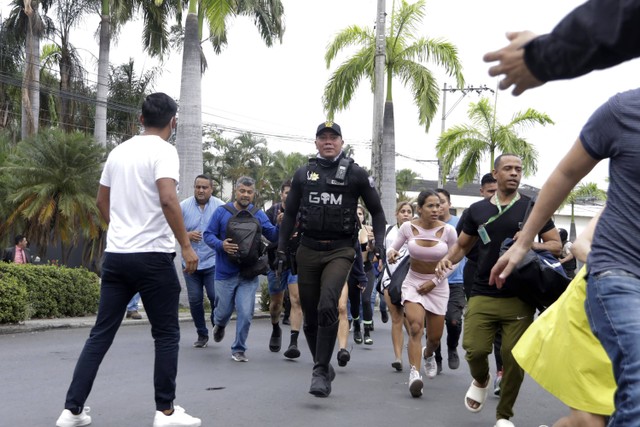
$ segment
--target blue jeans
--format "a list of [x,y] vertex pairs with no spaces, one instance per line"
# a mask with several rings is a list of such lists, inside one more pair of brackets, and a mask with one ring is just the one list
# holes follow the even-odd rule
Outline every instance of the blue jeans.
[[618,268],[597,274],[588,276],[587,295],[585,306],[593,334],[599,339],[612,362],[614,375],[618,387],[615,396],[615,411],[609,422],[608,427],[616,427],[636,425],[640,419],[640,350],[640,278]]
[[206,325],[204,306],[204,294],[205,290],[212,307],[211,319],[212,325],[214,322],[213,310],[215,299],[215,266],[201,270],[197,270],[191,274],[184,273],[191,316],[199,336],[208,336],[208,329]]
[[239,274],[231,278],[215,280],[215,298],[214,323],[222,327],[226,327],[235,308],[237,316],[236,327],[236,336],[231,348],[232,354],[236,352],[244,352],[247,350],[246,343],[255,307],[255,298],[259,283],[259,276],[252,279],[241,278]]
[[137,311],[139,307],[140,295],[141,294],[137,293],[131,298],[128,305],[127,306],[127,311]]
[[151,324],[151,332],[155,345],[154,382],[156,409],[161,410],[171,409],[175,394],[180,334],[178,315],[179,296],[181,289],[173,261],[175,253],[134,253],[124,254],[106,252],[102,268],[100,299],[96,322],[91,331],[77,362],[71,383],[66,396],[65,408],[74,411],[81,411],[93,385],[98,369],[120,326],[127,306],[132,297],[139,291],[144,303],[146,313]]

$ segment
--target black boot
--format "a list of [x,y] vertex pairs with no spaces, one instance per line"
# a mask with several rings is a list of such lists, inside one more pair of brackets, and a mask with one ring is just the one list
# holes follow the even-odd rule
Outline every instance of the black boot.
[[358,344],[362,344],[363,340],[362,336],[360,320],[358,319],[353,319],[353,338],[355,343]]
[[365,323],[364,326],[364,344],[367,345],[372,345],[373,343],[373,341],[371,337],[370,338],[370,333],[372,330],[371,325]]
[[329,326],[318,328],[316,350],[316,357],[315,364],[313,369],[311,385],[309,392],[317,397],[327,397],[331,392],[331,383],[335,377],[335,372],[330,363],[334,348],[338,329],[338,321]]

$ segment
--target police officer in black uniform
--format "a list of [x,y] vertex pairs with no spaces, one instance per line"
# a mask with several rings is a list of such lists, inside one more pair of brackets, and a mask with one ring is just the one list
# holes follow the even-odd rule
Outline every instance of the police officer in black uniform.
[[298,169],[293,178],[281,227],[276,258],[282,263],[286,262],[285,248],[292,233],[297,213],[301,212],[301,240],[296,256],[300,297],[304,318],[303,328],[314,362],[310,393],[318,397],[327,397],[331,391],[331,382],[336,375],[329,361],[333,353],[338,327],[338,301],[355,257],[355,245],[359,224],[356,213],[358,199],[362,198],[372,217],[376,248],[374,252],[379,258],[385,255],[384,246],[385,218],[379,196],[374,187],[373,181],[365,171],[344,154],[342,134],[339,124],[328,121],[318,125],[316,136],[317,157],[310,159],[308,164]]

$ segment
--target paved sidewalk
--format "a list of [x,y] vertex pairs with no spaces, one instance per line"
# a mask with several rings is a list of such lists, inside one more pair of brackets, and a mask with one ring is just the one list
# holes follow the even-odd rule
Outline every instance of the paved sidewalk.
[[[70,318],[36,319],[27,320],[16,324],[0,324],[0,335],[23,333],[61,328],[91,328],[95,323],[96,315],[91,316]],[[143,315],[143,319],[139,320],[129,319],[123,318],[122,326],[138,325],[142,323],[148,322],[144,310],[139,311]],[[179,315],[179,322],[192,322],[191,316],[189,312],[180,310]],[[270,317],[268,312],[256,311],[253,319]],[[235,320],[235,313],[230,320]]]

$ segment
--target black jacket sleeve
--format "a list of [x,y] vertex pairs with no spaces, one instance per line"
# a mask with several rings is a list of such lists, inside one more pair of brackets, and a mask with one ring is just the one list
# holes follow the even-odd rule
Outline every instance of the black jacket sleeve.
[[286,207],[281,224],[280,225],[277,250],[282,251],[286,250],[288,241],[289,241],[293,233],[302,197],[302,189],[303,181],[306,171],[306,166],[297,170],[293,177],[291,186],[288,196],[287,194]]
[[640,0],[590,0],[575,9],[558,24],[551,33],[536,38],[525,46],[525,62],[533,75],[542,82],[577,77],[594,70],[607,68],[640,55]]
[[386,220],[379,196],[372,180],[364,170],[359,167],[353,169],[358,172],[358,177],[360,196],[364,202],[364,203],[372,218],[372,224],[376,246],[384,247],[385,241]]

